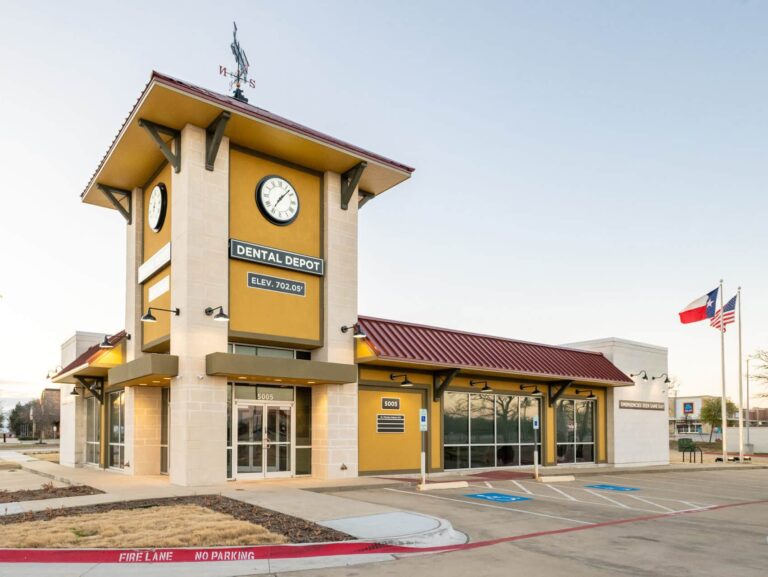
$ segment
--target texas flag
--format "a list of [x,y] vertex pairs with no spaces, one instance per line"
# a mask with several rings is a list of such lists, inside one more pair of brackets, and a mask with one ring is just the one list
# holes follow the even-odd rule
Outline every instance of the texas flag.
[[715,314],[717,308],[716,305],[718,293],[718,287],[710,292],[687,305],[684,310],[679,313],[681,323],[686,324],[712,318]]

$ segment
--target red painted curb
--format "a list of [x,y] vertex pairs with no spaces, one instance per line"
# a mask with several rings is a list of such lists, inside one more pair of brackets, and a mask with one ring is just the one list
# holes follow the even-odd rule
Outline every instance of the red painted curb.
[[0,563],[83,563],[87,564],[106,563],[122,564],[131,563],[170,563],[240,561],[338,556],[345,555],[434,553],[473,549],[538,537],[588,530],[604,527],[647,521],[744,506],[768,503],[766,499],[747,502],[730,503],[702,508],[613,520],[594,524],[543,531],[463,544],[422,548],[390,545],[367,541],[336,542],[332,543],[285,545],[269,545],[248,547],[197,548],[128,549],[0,549]]

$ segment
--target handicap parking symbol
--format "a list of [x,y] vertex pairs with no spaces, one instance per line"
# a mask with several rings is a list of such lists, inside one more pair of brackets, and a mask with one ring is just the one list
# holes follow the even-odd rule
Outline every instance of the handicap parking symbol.
[[594,489],[612,491],[623,491],[621,492],[630,491],[637,491],[640,489],[636,488],[616,485],[604,484],[594,484],[592,485],[586,485],[585,487]]
[[467,497],[485,500],[494,502],[503,503],[531,500],[531,498],[505,494],[488,492],[490,493],[469,494],[465,495]]

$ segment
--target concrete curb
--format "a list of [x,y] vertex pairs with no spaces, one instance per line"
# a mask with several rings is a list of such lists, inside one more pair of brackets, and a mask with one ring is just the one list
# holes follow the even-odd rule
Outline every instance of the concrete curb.
[[633,474],[683,473],[693,473],[707,471],[726,471],[730,472],[734,471],[768,469],[768,465],[752,464],[746,464],[738,466],[710,465],[698,467],[666,469],[656,469],[630,468],[618,470],[613,469],[600,471],[602,470],[593,469],[568,473],[576,477],[599,476]]

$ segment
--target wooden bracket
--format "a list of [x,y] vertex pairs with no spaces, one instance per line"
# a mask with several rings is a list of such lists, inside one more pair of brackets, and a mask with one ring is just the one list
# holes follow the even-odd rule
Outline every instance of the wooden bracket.
[[[173,167],[176,173],[180,172],[181,154],[181,131],[158,124],[142,118],[138,120],[138,125],[146,129],[149,134],[158,146],[165,157]],[[161,135],[170,136],[174,144],[174,151],[169,147],[165,140],[164,141]]]
[[367,166],[367,162],[361,160],[361,162],[346,172],[341,177],[341,210],[348,210],[349,203],[359,182],[363,172]]
[[[132,224],[132,195],[130,191],[113,187],[99,183],[95,185],[106,197],[124,218],[128,224]],[[123,204],[123,200],[127,201],[127,207]]]
[[556,381],[558,382],[548,383],[551,387],[557,387],[555,393],[549,396],[549,406],[553,407],[558,399],[561,397],[569,386],[572,385],[572,381]]
[[100,377],[93,377],[73,376],[79,383],[96,397],[102,405],[104,401],[103,396],[103,388],[104,379]]
[[444,392],[448,387],[459,372],[458,368],[441,371],[436,371],[433,376],[433,401],[438,402],[442,397]]
[[375,196],[375,194],[360,190],[359,195],[358,208],[362,208],[368,201],[372,200]]
[[227,111],[222,111],[217,117],[206,129],[206,169],[210,171],[214,171],[214,164],[226,126],[232,114]]

